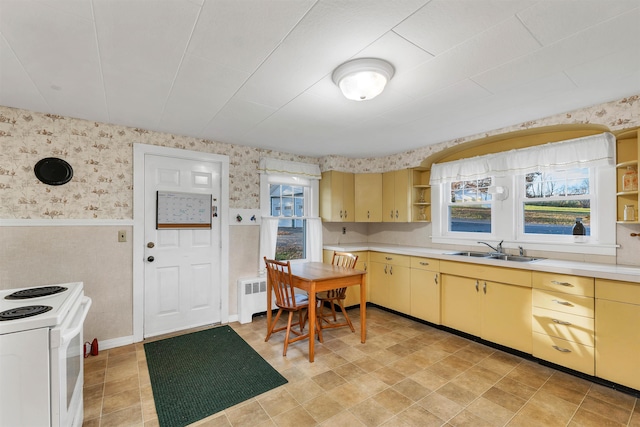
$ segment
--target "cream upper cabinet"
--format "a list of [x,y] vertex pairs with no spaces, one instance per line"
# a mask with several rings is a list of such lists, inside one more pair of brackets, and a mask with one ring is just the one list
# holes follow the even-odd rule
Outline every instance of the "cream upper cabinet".
[[441,320],[443,325],[474,335],[495,343],[513,348],[531,354],[532,343],[531,338],[531,271],[445,261],[440,261],[441,281]]
[[322,172],[322,178],[320,181],[320,215],[323,220],[329,222],[355,222],[355,201],[354,174],[345,172],[333,171]]
[[382,173],[362,173],[360,174],[355,174],[354,180],[355,194],[355,222],[382,222]]
[[411,301],[409,314],[414,317],[436,324],[440,324],[440,287],[439,260],[419,257],[411,257],[410,281],[411,285],[410,288]]
[[412,189],[411,182],[411,170],[406,169],[383,173],[382,182],[382,222],[407,222],[411,220],[411,193]]
[[639,390],[640,388],[640,284],[636,283],[599,279],[595,279],[595,305],[596,315],[595,319],[596,351],[596,376]]

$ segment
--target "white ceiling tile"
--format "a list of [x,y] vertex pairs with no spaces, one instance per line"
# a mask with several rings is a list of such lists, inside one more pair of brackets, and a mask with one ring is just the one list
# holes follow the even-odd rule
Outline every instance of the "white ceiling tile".
[[247,78],[248,74],[231,70],[220,64],[192,55],[187,55],[183,62],[164,109],[160,123],[162,129],[169,129],[176,127],[190,130],[189,135],[199,134],[204,127],[229,100]]
[[519,18],[542,45],[547,45],[572,35],[613,17],[636,8],[640,7],[640,2],[636,0],[565,0],[561,1],[541,1],[532,6],[518,13]]
[[0,33],[0,105],[11,105],[15,107],[35,111],[49,111],[50,108],[16,57],[3,36]]
[[234,69],[249,73],[254,71],[296,25],[316,0],[283,0],[275,2],[267,2],[263,0],[223,0],[225,1],[206,2],[198,19],[189,47],[189,52],[217,62]]
[[518,12],[535,3],[534,1],[517,1],[491,0],[487,1],[469,0],[434,0],[394,28],[395,32],[433,55],[438,55],[452,48],[457,45],[474,37],[514,15]]
[[636,48],[632,48],[613,53],[604,57],[569,68],[565,72],[578,87],[585,87],[592,86],[627,77],[635,77],[638,81],[638,86],[640,86],[640,49]]
[[451,109],[455,109],[473,99],[479,99],[487,97],[491,94],[471,80],[466,79],[422,98],[414,100],[395,109],[390,109],[381,116],[398,124],[412,122],[436,112]]
[[166,0],[149,3],[145,1],[112,0],[95,2],[96,26],[101,62],[105,71],[116,73],[124,70],[133,75],[155,75],[167,79],[174,78],[183,55],[200,9],[192,3],[182,0]]
[[48,104],[57,114],[102,120],[107,118],[93,23],[89,20],[28,1],[3,1],[0,5],[0,27],[3,35],[26,72]]
[[494,67],[498,64],[505,64],[514,59],[534,52],[539,48],[538,44],[516,18],[511,18],[493,27],[476,37],[465,42],[406,73],[394,82],[396,89],[407,94],[412,94],[416,97],[423,97],[464,80],[474,75]]
[[394,67],[396,76],[414,68],[419,65],[433,58],[433,55],[420,48],[392,31],[390,31],[359,52],[356,56],[358,58],[370,57],[383,59],[391,63]]
[[[62,12],[68,13],[89,20],[93,20],[93,15],[92,2],[84,0],[29,0],[39,7],[52,8]],[[19,1],[27,1],[25,0],[16,0]]]
[[156,130],[170,89],[169,82],[153,75],[147,76],[140,76],[127,73],[118,73],[105,72],[105,81],[109,81],[110,85],[106,95],[109,108],[109,115],[111,122],[127,126]]
[[246,142],[244,135],[248,133],[257,125],[277,111],[273,108],[236,99],[231,99],[206,126],[201,132],[199,136],[216,140],[217,141],[239,144]]
[[473,77],[473,80],[489,90],[497,93],[555,72],[574,67],[586,62],[596,61],[615,52],[623,50],[640,51],[640,25],[636,25],[640,19],[640,12],[636,10],[612,19],[548,46],[530,54],[514,60],[507,64],[501,65]]

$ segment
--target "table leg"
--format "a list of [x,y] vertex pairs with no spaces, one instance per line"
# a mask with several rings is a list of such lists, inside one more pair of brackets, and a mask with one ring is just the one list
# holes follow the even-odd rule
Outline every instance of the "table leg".
[[309,363],[314,362],[314,352],[315,338],[316,316],[316,286],[315,282],[311,282],[309,293],[309,304],[308,308],[309,318]]
[[364,275],[361,276],[360,293],[360,312],[361,334],[361,343],[365,343],[366,339],[366,280]]
[[269,333],[271,325],[272,317],[272,309],[271,311],[272,303],[272,290],[270,281],[267,277],[267,312],[266,310],[267,316],[267,334]]

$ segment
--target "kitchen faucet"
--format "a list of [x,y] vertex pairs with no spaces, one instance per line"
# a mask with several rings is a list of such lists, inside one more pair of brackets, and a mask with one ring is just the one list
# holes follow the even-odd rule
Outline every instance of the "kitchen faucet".
[[499,253],[503,253],[503,249],[502,244],[504,240],[501,240],[497,245],[497,247],[495,247],[486,242],[482,241],[478,241],[477,243],[480,243],[485,245],[492,249],[494,252]]

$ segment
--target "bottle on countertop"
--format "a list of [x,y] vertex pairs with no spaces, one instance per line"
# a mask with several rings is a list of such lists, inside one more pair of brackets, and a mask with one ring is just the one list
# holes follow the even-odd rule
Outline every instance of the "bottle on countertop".
[[576,242],[580,242],[584,241],[586,234],[586,229],[583,223],[582,222],[582,218],[576,216],[576,220],[574,225],[572,229],[572,233]]

